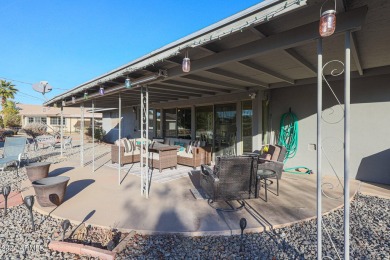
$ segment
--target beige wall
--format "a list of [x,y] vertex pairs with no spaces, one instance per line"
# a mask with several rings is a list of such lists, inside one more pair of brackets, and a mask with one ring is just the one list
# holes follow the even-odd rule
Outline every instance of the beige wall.
[[[380,183],[390,184],[390,86],[390,75],[351,79],[351,150],[350,173],[352,178]],[[288,160],[286,167],[305,166],[316,171],[316,151],[310,151],[307,147],[311,144],[316,144],[316,105],[317,85],[312,85],[292,87],[271,90],[271,107],[273,130],[279,129],[279,122],[281,115],[291,109],[299,118],[299,135],[298,152],[295,158]],[[323,146],[338,175],[343,177],[343,132],[344,122],[335,123],[343,112],[324,83],[323,100],[323,118],[332,123],[323,122],[322,132],[323,138]],[[342,104],[344,98],[342,81],[331,83]],[[324,155],[323,159],[323,173],[333,175],[332,169]]]

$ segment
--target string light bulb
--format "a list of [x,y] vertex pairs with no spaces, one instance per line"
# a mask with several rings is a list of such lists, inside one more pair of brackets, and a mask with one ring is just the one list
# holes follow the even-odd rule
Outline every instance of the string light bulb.
[[188,52],[187,50],[184,60],[183,58],[182,67],[183,72],[190,72],[191,66],[190,58],[188,56]]
[[321,7],[320,11],[320,15],[319,32],[321,36],[322,37],[326,37],[330,36],[334,33],[336,26],[336,1],[334,0],[334,9],[330,9],[323,12],[322,13],[322,9],[323,5],[328,1],[325,1]]
[[125,88],[129,89],[130,87],[131,89],[132,83],[131,85],[131,80],[127,77],[125,81]]
[[105,93],[104,87],[100,87],[99,92],[100,95],[104,95]]

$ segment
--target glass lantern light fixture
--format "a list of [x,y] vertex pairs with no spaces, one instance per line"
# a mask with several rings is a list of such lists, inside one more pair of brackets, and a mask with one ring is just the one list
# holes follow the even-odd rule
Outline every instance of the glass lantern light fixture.
[[67,105],[66,104],[65,100],[62,100],[62,105],[63,107]]
[[184,60],[183,58],[182,67],[182,71],[188,73],[186,72],[190,72],[191,66],[190,58],[188,56],[188,52],[187,50]]
[[104,87],[101,86],[99,90],[99,93],[102,97],[105,93]]
[[131,81],[129,77],[127,77],[125,81],[125,88],[130,89],[132,85]]
[[88,98],[88,92],[86,90],[84,93],[84,100],[87,100]]
[[320,17],[319,32],[321,36],[322,37],[326,37],[330,36],[334,33],[336,26],[336,1],[334,0],[334,9],[330,9],[323,12],[322,13],[322,9],[324,5],[327,1],[325,1],[321,7],[320,12]]
[[72,103],[75,104],[76,100],[75,96],[72,96]]

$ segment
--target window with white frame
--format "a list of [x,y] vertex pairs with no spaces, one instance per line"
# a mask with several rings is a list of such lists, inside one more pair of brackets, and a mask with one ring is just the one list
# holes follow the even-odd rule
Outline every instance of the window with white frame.
[[47,121],[46,117],[28,117],[28,123],[42,123],[46,124],[47,122]]
[[[61,118],[59,117],[51,117],[50,120],[50,124],[53,125],[61,125]],[[66,125],[66,118],[63,118],[63,125]]]

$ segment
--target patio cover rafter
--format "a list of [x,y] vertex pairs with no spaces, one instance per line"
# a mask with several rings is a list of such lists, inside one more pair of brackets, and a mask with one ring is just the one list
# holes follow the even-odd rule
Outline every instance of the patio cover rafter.
[[186,89],[184,88],[191,89],[196,89],[209,91],[216,92],[229,93],[232,91],[230,90],[216,87],[212,87],[201,85],[193,84],[185,82],[178,81],[172,80],[168,80],[157,84],[163,84],[181,87],[181,88]]
[[285,76],[282,75],[274,71],[268,69],[262,66],[248,60],[244,60],[246,61],[240,61],[239,63],[245,66],[250,68],[261,72],[267,74],[280,80],[292,84],[294,84],[294,80]]
[[168,84],[160,83],[158,84],[154,84],[149,86],[149,88],[150,90],[157,89],[169,90],[181,93],[186,93],[190,95],[196,94],[205,95],[214,95],[217,93],[215,92],[209,91],[199,90],[188,88],[177,87],[171,86]]
[[182,77],[195,81],[198,81],[204,83],[210,84],[215,86],[219,86],[222,88],[234,89],[239,90],[244,90],[248,88],[245,86],[241,86],[237,85],[229,84],[223,81],[216,80],[200,76],[194,75],[187,75]]
[[[318,29],[318,21],[310,23],[258,40],[224,51],[206,57],[192,62],[191,67],[191,71],[188,73],[193,73],[210,69],[232,62],[245,60],[276,50],[292,48],[309,42],[319,38]],[[363,23],[368,10],[367,6],[364,6],[345,13],[338,14],[335,34],[341,33],[347,31],[352,31],[360,29]],[[185,75],[184,74],[180,67],[175,67],[167,71],[170,79]],[[190,76],[189,74],[184,77]]]
[[250,77],[240,75],[223,69],[217,68],[213,68],[206,71],[208,72],[226,77],[232,78],[235,79],[252,84],[258,85],[267,88],[268,86],[268,84],[258,80],[250,78]]

